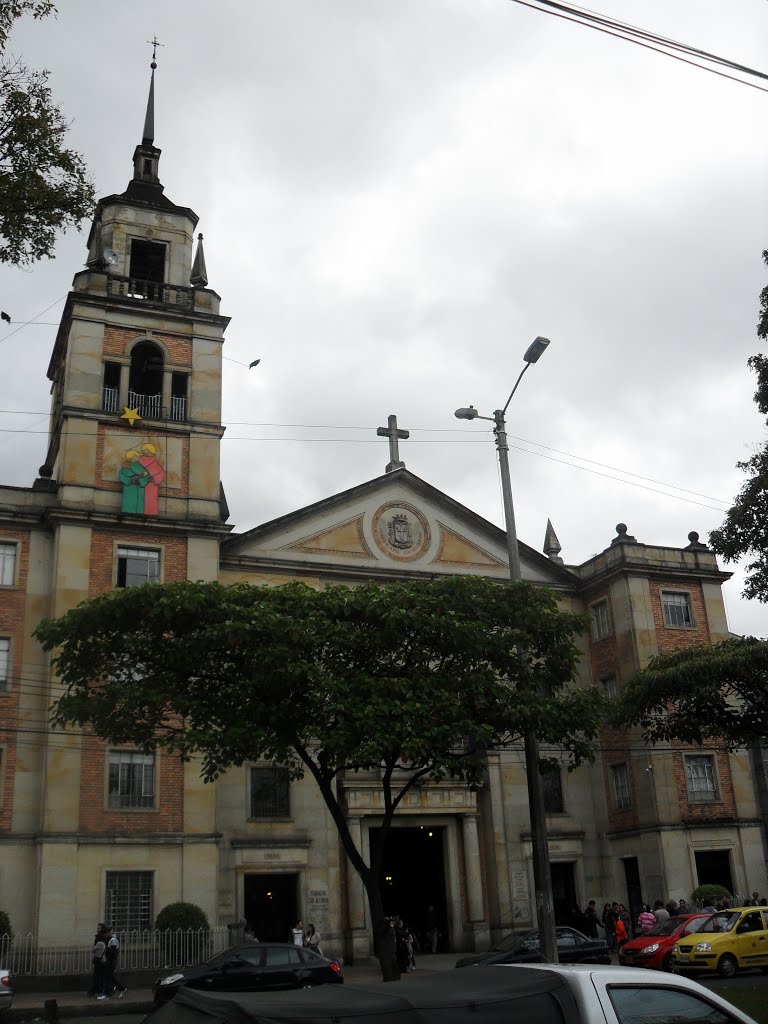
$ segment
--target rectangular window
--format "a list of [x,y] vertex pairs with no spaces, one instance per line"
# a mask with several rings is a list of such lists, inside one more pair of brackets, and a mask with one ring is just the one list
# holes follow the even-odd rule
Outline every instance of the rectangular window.
[[554,772],[548,772],[542,775],[544,798],[544,805],[545,813],[550,814],[560,814],[564,813],[564,805],[561,773],[559,770]]
[[290,809],[289,794],[290,786],[288,769],[280,766],[270,765],[250,768],[250,818],[290,817]]
[[605,696],[609,699],[613,700],[617,699],[619,695],[618,682],[617,678],[614,676],[610,676],[600,680]]
[[601,640],[611,634],[611,625],[608,604],[607,600],[603,600],[591,606],[590,611],[592,619],[593,634],[594,640]]
[[157,550],[124,547],[120,546],[117,553],[117,587],[123,587],[138,586],[143,584],[158,582],[159,578],[160,554]]
[[108,804],[110,808],[152,808],[154,804],[154,788],[155,760],[154,755],[131,751],[110,751],[108,769]]
[[0,637],[0,691],[6,690],[10,688],[10,676],[11,672],[10,657],[10,638],[6,637]]
[[612,774],[614,794],[614,800],[615,808],[619,810],[630,808],[630,798],[629,777],[626,763],[612,766]]
[[15,582],[15,574],[17,547],[16,543],[10,542],[0,542],[0,585],[7,586],[12,586]]
[[129,276],[147,282],[164,283],[165,277],[166,244],[138,239],[131,239]]
[[151,928],[153,920],[153,871],[107,871],[106,875],[104,919],[118,932],[128,930],[147,930]]
[[715,772],[715,763],[713,755],[696,755],[694,756],[686,756],[685,761],[689,800],[693,802],[711,802],[717,800],[717,790]]
[[676,591],[662,591],[662,602],[665,626],[681,628],[692,628],[694,624],[688,594]]
[[120,364],[112,362],[106,362],[104,365],[104,372],[102,398],[102,409],[106,412],[115,412],[119,411],[119,396],[121,369]]

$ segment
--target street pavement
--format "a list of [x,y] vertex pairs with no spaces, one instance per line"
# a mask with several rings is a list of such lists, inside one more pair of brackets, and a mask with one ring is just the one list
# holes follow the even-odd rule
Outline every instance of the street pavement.
[[[77,991],[16,991],[11,1009],[2,1014],[2,1024],[11,1024],[51,1018],[52,1005],[50,1001],[55,1000],[57,1013],[60,1018],[74,1019],[99,1018],[109,1016],[145,1015],[153,1007],[152,989],[148,987],[131,988],[129,972],[122,972],[121,977],[128,986],[128,991],[123,998],[112,997],[106,1000],[97,1000]],[[343,967],[343,974],[346,984],[364,984],[381,981],[381,972],[377,962],[363,965]],[[417,958],[415,974],[445,970],[453,967],[460,954],[426,954]],[[406,983],[410,973],[402,976]]]

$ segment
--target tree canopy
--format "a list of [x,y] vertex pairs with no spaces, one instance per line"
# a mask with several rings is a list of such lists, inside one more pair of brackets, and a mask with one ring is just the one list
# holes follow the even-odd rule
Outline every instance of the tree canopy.
[[9,33],[17,20],[25,14],[39,19],[56,11],[50,0],[6,0],[0,7],[0,261],[22,266],[53,255],[57,231],[78,225],[93,210],[94,190],[80,153],[66,147],[68,120],[53,100],[46,70],[32,70],[20,59],[6,53]]
[[645,740],[651,744],[674,739],[697,744],[713,741],[732,749],[761,742],[768,736],[768,642],[749,637],[729,639],[711,646],[695,646],[657,657],[628,681],[614,712],[618,725],[634,724],[642,727]]
[[299,583],[278,587],[191,582],[128,588],[85,602],[58,619],[42,622],[35,634],[52,658],[64,689],[53,710],[53,724],[88,726],[105,739],[149,750],[161,747],[186,757],[199,756],[204,777],[210,781],[227,769],[257,758],[287,765],[295,779],[307,772],[314,778],[334,820],[347,853],[367,889],[374,923],[382,917],[375,849],[369,865],[356,848],[347,827],[339,781],[345,773],[380,772],[383,801],[383,835],[405,795],[420,780],[451,777],[471,783],[482,779],[485,750],[506,745],[534,727],[542,744],[556,745],[562,759],[573,765],[593,756],[594,740],[605,710],[600,690],[573,685],[578,653],[573,636],[583,628],[582,618],[558,609],[553,593],[524,583],[504,584],[476,577],[451,577],[426,582],[330,587],[319,592]]
[[[745,597],[768,602],[768,442],[756,447],[751,459],[737,463],[737,467],[749,475],[722,525],[710,533],[710,546],[730,563],[748,555],[754,559],[746,565],[746,577],[743,593]],[[748,364],[757,376],[757,387],[753,398],[758,408],[768,424],[768,357],[759,353],[748,360]],[[760,294],[760,315],[757,327],[758,337],[765,341],[768,337],[768,285]],[[768,249],[763,254],[763,260],[768,266]]]

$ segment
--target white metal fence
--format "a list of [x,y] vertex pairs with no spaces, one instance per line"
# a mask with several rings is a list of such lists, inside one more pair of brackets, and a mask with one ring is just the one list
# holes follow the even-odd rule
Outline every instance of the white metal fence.
[[[183,967],[198,963],[232,945],[231,930],[223,926],[208,929],[128,931],[116,933],[120,943],[119,971]],[[12,936],[0,935],[0,965],[16,976],[82,974],[92,971],[91,951],[93,943],[48,943],[32,933]]]

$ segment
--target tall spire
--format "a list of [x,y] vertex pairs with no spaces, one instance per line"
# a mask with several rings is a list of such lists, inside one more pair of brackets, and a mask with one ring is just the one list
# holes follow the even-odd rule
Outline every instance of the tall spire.
[[559,564],[563,564],[563,560],[560,556],[561,546],[553,527],[550,519],[548,517],[543,550],[549,559]]
[[154,83],[155,71],[157,64],[154,58],[151,63],[151,78],[143,132],[142,145],[147,146],[152,146],[154,141]]

